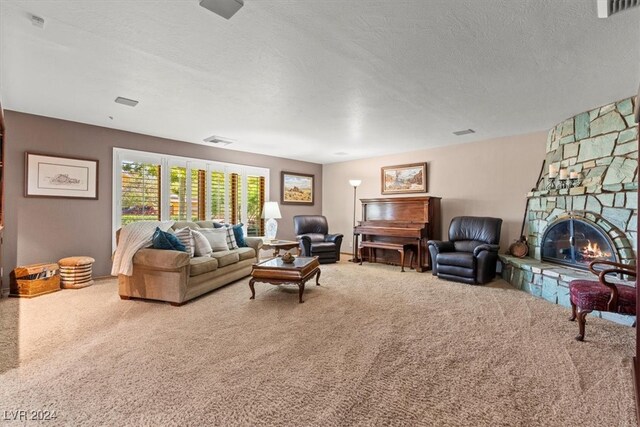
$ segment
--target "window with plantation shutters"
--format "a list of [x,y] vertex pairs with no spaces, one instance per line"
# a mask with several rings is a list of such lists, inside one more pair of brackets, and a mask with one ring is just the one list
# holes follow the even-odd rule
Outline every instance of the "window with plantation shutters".
[[160,220],[160,164],[155,164],[129,161],[122,163],[120,177],[121,175],[121,221],[122,225],[137,221],[148,220]]
[[205,200],[206,190],[206,171],[198,169],[191,169],[191,221],[200,220],[206,220],[206,204]]
[[242,210],[241,199],[241,181],[240,176],[236,173],[230,173],[229,176],[229,186],[230,190],[229,193],[230,215],[230,224],[239,224]]
[[264,234],[264,220],[260,217],[267,195],[266,189],[269,184],[269,169],[246,166],[115,148],[114,155],[113,229],[114,233],[118,228],[131,222],[145,220],[162,220],[185,221],[210,220],[221,223],[244,224],[247,235],[259,236]]
[[187,171],[185,167],[177,167],[175,166],[170,168],[170,200],[169,219],[176,221],[183,221],[187,220],[187,185],[186,181],[187,175]]
[[248,236],[264,236],[264,219],[261,218],[261,215],[265,200],[265,177],[259,176],[248,175],[246,180],[247,184],[247,218],[246,223]]
[[210,220],[220,223],[226,223],[225,182],[225,173],[221,171],[215,171],[211,173],[211,186],[210,190],[211,204],[211,211]]

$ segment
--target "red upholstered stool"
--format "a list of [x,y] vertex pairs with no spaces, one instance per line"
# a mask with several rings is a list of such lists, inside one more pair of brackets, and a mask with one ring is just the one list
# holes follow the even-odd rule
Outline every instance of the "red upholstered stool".
[[[575,339],[583,342],[585,331],[586,315],[594,310],[632,315],[636,315],[636,288],[632,286],[610,283],[605,275],[619,273],[636,278],[635,266],[631,266],[607,261],[594,261],[589,266],[590,271],[598,275],[599,280],[574,280],[570,282],[569,287],[572,312],[571,321],[578,320],[579,328],[579,334]],[[604,265],[610,267],[598,270],[593,266]]]

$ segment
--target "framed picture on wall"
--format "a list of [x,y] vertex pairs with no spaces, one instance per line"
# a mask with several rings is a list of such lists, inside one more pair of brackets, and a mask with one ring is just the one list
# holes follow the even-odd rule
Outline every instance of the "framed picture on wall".
[[427,167],[427,163],[417,163],[393,166],[381,167],[381,190],[382,194],[423,193],[427,191],[427,183],[426,179]]
[[98,160],[56,156],[25,152],[25,197],[53,197],[83,199],[98,199]]
[[314,205],[314,175],[301,173],[287,172],[283,171],[281,174],[281,204],[304,205]]

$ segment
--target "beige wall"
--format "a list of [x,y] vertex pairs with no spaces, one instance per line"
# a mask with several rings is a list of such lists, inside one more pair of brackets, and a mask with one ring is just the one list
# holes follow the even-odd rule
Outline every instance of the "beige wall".
[[[99,276],[108,275],[110,270],[112,219],[112,166],[113,148],[117,147],[270,168],[270,199],[280,201],[280,172],[283,170],[316,174],[316,201],[314,206],[303,207],[280,205],[283,219],[279,220],[278,238],[294,238],[292,216],[296,214],[320,214],[322,210],[322,166],[317,164],[204,146],[28,114],[6,111],[7,126],[5,184],[6,219],[4,238],[2,265],[4,269],[3,287],[8,285],[8,273],[17,265],[51,261],[73,255],[87,255],[96,258],[95,274]],[[99,159],[99,200],[79,200],[24,197],[24,157],[25,151]]]
[[[505,251],[511,243],[519,237],[526,201],[526,193],[535,185],[545,155],[547,131],[502,138],[368,159],[323,165],[323,214],[328,218],[331,232],[345,234],[343,252],[351,252],[353,209],[353,188],[348,184],[348,179],[362,179],[357,194],[358,198],[382,197],[380,170],[382,166],[427,162],[428,195],[442,197],[443,238],[446,238],[449,224],[453,217],[461,215],[500,217],[504,220],[501,239],[501,252]],[[361,218],[360,202],[357,201],[356,220]]]

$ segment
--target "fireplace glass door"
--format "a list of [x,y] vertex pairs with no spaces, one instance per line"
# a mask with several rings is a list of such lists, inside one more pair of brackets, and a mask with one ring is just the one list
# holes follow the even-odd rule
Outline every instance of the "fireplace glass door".
[[542,261],[549,261],[580,268],[587,269],[590,262],[597,260],[617,261],[613,246],[607,235],[595,225],[583,220],[573,218],[560,221],[552,225],[544,235],[542,247]]

